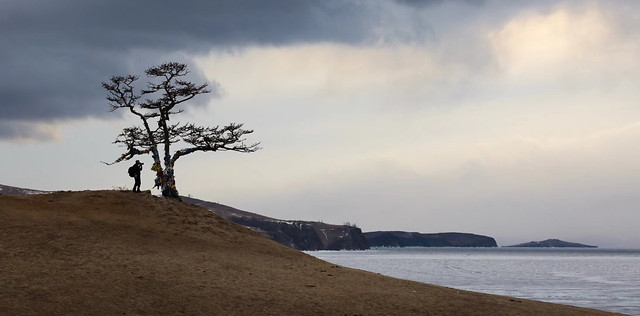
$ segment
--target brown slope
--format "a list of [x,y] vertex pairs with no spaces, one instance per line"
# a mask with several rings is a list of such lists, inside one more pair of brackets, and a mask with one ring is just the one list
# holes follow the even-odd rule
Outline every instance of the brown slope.
[[462,291],[385,277],[377,274],[340,267],[324,262],[261,237],[249,230],[220,218],[205,209],[143,194],[109,191],[83,191],[18,197],[0,196],[0,315],[48,314],[101,315],[164,314],[215,315],[231,314],[260,315],[314,314],[323,315],[432,315],[603,315],[607,313],[592,310]]

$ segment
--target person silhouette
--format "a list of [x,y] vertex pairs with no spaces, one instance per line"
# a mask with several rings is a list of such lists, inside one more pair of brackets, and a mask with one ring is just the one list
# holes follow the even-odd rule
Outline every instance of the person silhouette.
[[141,182],[141,172],[143,167],[143,163],[138,160],[136,160],[135,164],[131,167],[134,180],[133,192],[141,192],[140,188]]

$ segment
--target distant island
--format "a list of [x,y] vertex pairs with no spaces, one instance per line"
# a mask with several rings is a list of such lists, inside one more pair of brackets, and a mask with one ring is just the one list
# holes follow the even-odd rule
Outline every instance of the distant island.
[[522,247],[543,248],[598,248],[598,246],[588,245],[577,243],[564,241],[557,239],[548,239],[543,241],[533,241],[525,243],[508,246],[504,247]]
[[458,233],[454,232],[442,233],[431,233],[427,234],[423,233],[398,231],[377,231],[375,232],[366,232],[364,235],[370,247],[498,247],[495,239],[491,237],[467,233]]

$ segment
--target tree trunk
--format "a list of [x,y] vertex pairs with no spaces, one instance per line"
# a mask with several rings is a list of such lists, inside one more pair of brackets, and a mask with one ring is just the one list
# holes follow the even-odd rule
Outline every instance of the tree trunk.
[[161,190],[163,196],[166,197],[178,198],[179,200],[179,195],[175,185],[175,181],[174,170],[172,165],[167,166],[164,170],[157,150],[154,146],[154,151],[153,155],[154,163],[152,170],[156,172],[155,187]]
[[173,167],[169,167],[164,170],[162,178],[161,187],[163,197],[180,198],[178,192],[176,188],[175,181],[174,171]]

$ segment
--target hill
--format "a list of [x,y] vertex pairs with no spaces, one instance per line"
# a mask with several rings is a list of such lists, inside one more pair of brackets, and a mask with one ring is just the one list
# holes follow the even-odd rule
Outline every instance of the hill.
[[371,247],[498,247],[495,239],[491,237],[466,233],[424,233],[397,231],[378,231],[376,232],[367,232],[364,234],[367,241]]
[[153,196],[149,194],[111,191],[84,191],[20,196],[0,196],[0,315],[140,315],[144,314],[159,315],[185,314],[190,315],[458,315],[605,315],[609,313],[580,308],[470,292],[396,279],[372,273],[336,266],[264,238],[249,229],[223,219],[203,208]]
[[320,222],[276,219],[240,210],[220,204],[187,197],[182,197],[183,201],[192,204],[201,206],[228,220],[252,229],[262,236],[273,240],[286,246],[299,250],[363,250],[370,248],[360,228],[346,225],[333,225]]
[[564,241],[557,239],[548,239],[543,241],[533,241],[516,245],[506,246],[504,247],[526,247],[547,248],[597,248],[597,246],[588,245],[577,243]]

